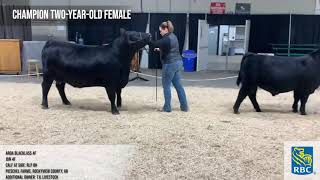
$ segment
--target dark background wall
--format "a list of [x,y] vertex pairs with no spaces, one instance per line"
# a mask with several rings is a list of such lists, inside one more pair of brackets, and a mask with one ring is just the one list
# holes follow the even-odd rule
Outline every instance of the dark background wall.
[[319,44],[320,42],[320,15],[292,15],[292,24],[291,39],[291,43],[296,44]]
[[[288,44],[290,14],[264,15],[232,15],[228,14],[220,15],[213,15],[207,14],[207,20],[210,25],[244,25],[247,19],[251,20],[250,40],[249,45],[249,51],[257,53],[262,52],[267,53],[272,51],[271,44]],[[122,28],[129,30],[144,32],[148,24],[148,18],[149,14],[145,13],[137,13],[132,15],[132,20],[115,21],[109,20],[101,20],[97,21],[93,20],[81,21],[69,20],[68,25],[68,40],[74,40],[76,32],[81,33],[85,40],[85,44],[94,44],[96,45],[109,43],[119,35],[119,29]],[[292,15],[291,32],[291,44],[316,44],[320,43],[320,15]],[[179,13],[150,13],[149,30],[153,37],[161,38],[159,32],[159,25],[164,21],[171,20],[175,27],[175,34],[177,35],[180,45],[180,51],[182,51],[184,44],[187,18],[187,14]],[[198,35],[198,19],[205,19],[206,14],[189,14],[189,49],[197,50]],[[159,54],[150,50],[149,59],[149,68],[161,68],[161,64],[159,58]]]
[[249,47],[249,51],[252,52],[259,53],[257,52],[270,53],[272,52],[272,48],[271,44],[288,44],[289,33],[289,29],[290,15],[252,15],[251,17],[250,15],[251,25],[250,34]]
[[205,18],[205,14],[189,14],[189,49],[197,51],[198,37],[198,20],[204,20]]
[[145,32],[147,26],[148,18],[148,13],[137,13],[131,15],[131,20],[68,20],[68,41],[75,41],[76,32],[80,33],[84,39],[85,44],[92,45],[98,45],[110,43],[117,37],[119,36],[120,32],[120,28],[123,28],[127,30],[134,31]]

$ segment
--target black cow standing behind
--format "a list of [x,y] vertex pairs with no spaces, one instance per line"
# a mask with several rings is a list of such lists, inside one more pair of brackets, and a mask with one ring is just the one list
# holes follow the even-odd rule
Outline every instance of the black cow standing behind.
[[244,99],[248,96],[257,112],[262,112],[256,99],[257,86],[269,92],[274,96],[280,93],[286,93],[284,92],[294,91],[294,95],[293,112],[298,112],[298,103],[300,100],[301,104],[300,111],[301,115],[306,115],[305,106],[310,95],[317,89],[320,84],[320,49],[308,55],[301,57],[287,57],[267,56],[250,53],[246,54],[242,59],[241,66],[237,82],[238,86],[241,82],[241,87],[236,101],[233,108],[235,113],[238,114],[240,105]]
[[63,104],[70,105],[70,103],[65,94],[65,85],[66,83],[79,88],[97,86],[105,87],[111,104],[112,114],[120,114],[115,104],[115,99],[117,95],[117,106],[121,107],[121,89],[127,85],[130,71],[130,63],[135,52],[150,42],[151,38],[150,34],[131,31],[126,31],[122,28],[120,31],[121,36],[114,40],[111,46],[88,46],[78,45],[66,42],[48,41],[42,51],[43,74],[42,91],[42,107],[47,110],[48,106],[47,96],[54,79],[56,82],[56,86],[62,99]]

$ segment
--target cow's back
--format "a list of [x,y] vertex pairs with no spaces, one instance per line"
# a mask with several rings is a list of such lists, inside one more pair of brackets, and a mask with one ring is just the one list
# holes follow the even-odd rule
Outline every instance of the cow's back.
[[52,77],[54,80],[68,83],[76,87],[103,86],[115,84],[117,80],[119,83],[119,75],[121,67],[121,63],[117,59],[116,55],[111,47],[105,46],[87,46],[72,44],[72,43],[53,41],[48,41],[44,47],[42,52],[43,74]]
[[294,58],[290,57],[267,56],[261,55],[251,54],[243,59],[240,72],[241,76],[241,83],[254,86],[258,86],[272,93],[273,95],[294,90],[298,88],[309,88],[316,79],[313,70],[314,62],[310,56],[298,57]]

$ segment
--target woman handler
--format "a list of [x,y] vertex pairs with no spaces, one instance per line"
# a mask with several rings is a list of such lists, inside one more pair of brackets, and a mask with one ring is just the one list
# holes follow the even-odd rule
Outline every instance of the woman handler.
[[157,41],[151,42],[151,48],[154,48],[154,51],[160,51],[162,66],[162,83],[165,101],[162,111],[167,112],[171,112],[171,82],[175,88],[177,92],[180,103],[180,110],[187,112],[189,109],[186,96],[185,91],[181,83],[180,71],[183,69],[183,64],[181,56],[179,50],[179,45],[178,40],[176,36],[173,32],[174,28],[171,21],[167,21],[160,24],[159,29],[160,33],[162,37],[161,39]]

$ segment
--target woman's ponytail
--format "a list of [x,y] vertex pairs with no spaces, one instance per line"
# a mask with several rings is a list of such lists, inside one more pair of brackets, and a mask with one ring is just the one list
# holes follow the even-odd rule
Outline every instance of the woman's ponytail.
[[168,32],[172,33],[174,31],[174,27],[171,21],[169,19],[168,21],[162,22],[160,26],[162,29],[163,29],[167,28],[168,30]]
[[169,19],[167,22],[168,31],[171,33],[174,31],[174,27],[171,21]]

